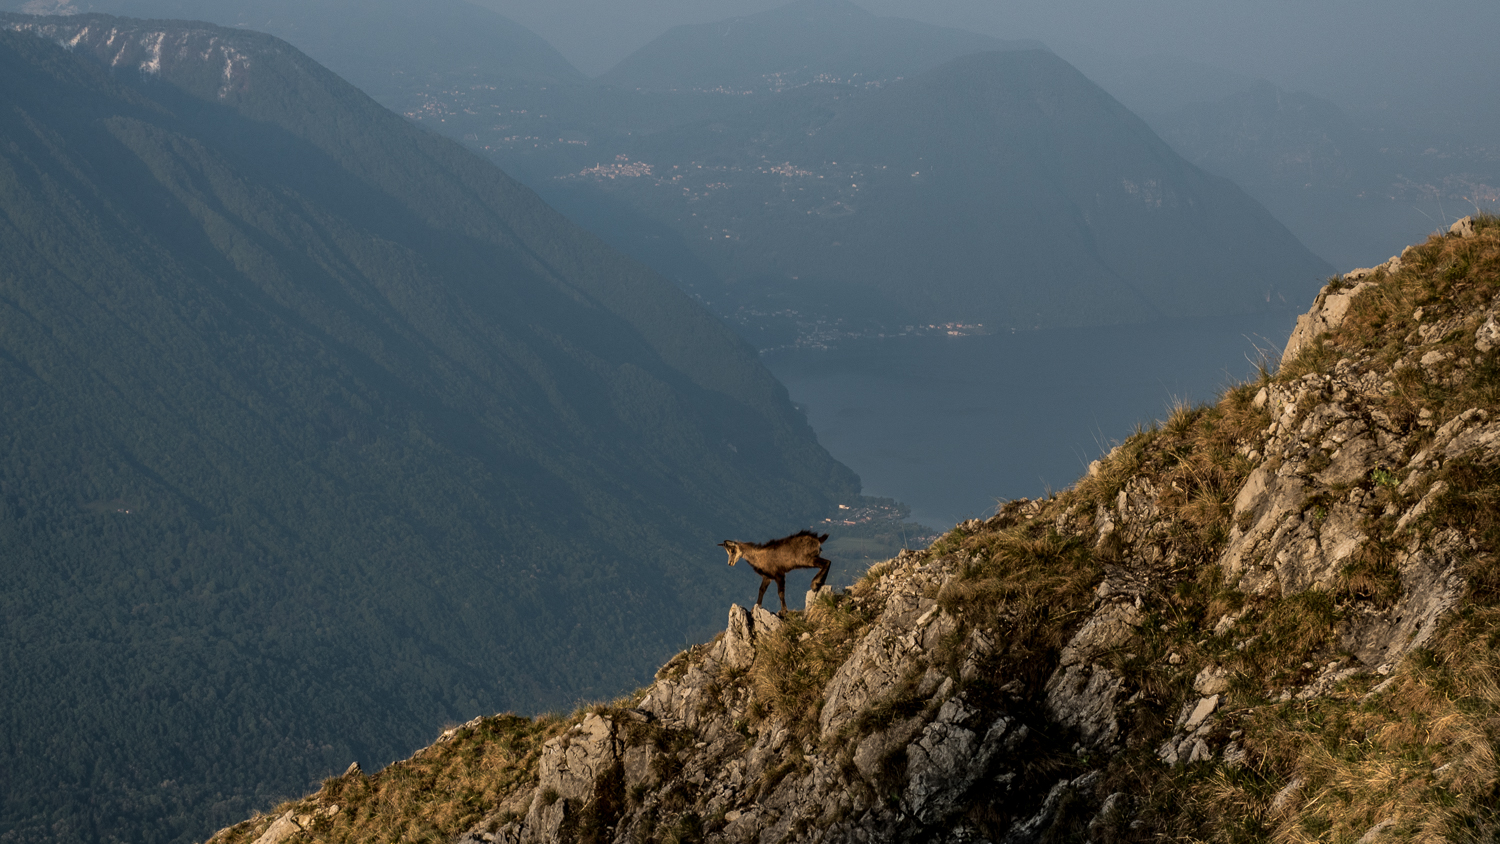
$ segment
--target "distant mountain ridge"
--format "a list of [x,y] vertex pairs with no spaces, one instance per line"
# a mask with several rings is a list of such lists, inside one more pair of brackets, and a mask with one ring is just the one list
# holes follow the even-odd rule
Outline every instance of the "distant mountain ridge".
[[1234,180],[1302,235],[1311,249],[1339,263],[1355,263],[1364,255],[1386,251],[1442,219],[1444,198],[1458,203],[1482,203],[1484,197],[1495,195],[1497,172],[1492,158],[1479,148],[1455,149],[1434,140],[1444,151],[1362,125],[1331,101],[1302,92],[1286,91],[1262,79],[1222,97],[1150,116],[1151,123],[1173,147],[1202,168]]
[[1287,189],[1309,188],[1348,192],[1369,167],[1370,146],[1349,117],[1332,102],[1303,93],[1283,91],[1263,79],[1215,102],[1194,104],[1158,119],[1169,142],[1184,150],[1198,165],[1233,176],[1238,183],[1256,185],[1270,177]]
[[820,81],[878,84],[922,72],[964,54],[991,50],[1039,48],[1035,41],[1006,41],[970,32],[898,18],[879,17],[848,0],[801,0],[766,12],[707,24],[677,26],[643,47],[598,78],[620,87],[659,90],[684,89],[743,89],[747,91],[773,91]]
[[429,724],[502,708],[537,710],[607,693],[642,676],[740,582],[711,545],[727,536],[771,536],[810,524],[857,490],[858,478],[827,455],[752,349],[666,281],[608,249],[488,163],[389,112],[287,44],[267,35],[200,24],[86,16],[40,18],[0,14],[0,39],[0,461],[0,540],[9,581],[0,598],[0,838],[8,841],[186,841],[266,800],[343,769],[352,759],[375,765],[413,748]]

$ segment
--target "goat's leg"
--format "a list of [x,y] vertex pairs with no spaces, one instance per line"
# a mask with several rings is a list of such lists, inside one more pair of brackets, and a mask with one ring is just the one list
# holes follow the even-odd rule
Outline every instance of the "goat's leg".
[[811,587],[811,591],[816,592],[823,586],[826,581],[831,565],[830,560],[819,557],[815,559],[819,570],[812,582]]
[[762,582],[759,589],[757,600],[755,606],[760,607],[767,588],[772,579],[763,575]]
[[779,574],[775,577],[778,589],[778,595],[781,605],[781,609],[778,615],[784,615],[786,611],[785,594],[785,574]]

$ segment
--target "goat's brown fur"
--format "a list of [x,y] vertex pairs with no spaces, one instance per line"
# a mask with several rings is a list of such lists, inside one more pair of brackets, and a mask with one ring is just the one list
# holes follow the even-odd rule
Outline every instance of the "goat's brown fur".
[[728,562],[731,567],[740,559],[745,559],[752,569],[763,577],[755,606],[760,606],[769,583],[774,580],[777,584],[782,613],[786,612],[785,593],[785,575],[791,570],[805,568],[819,569],[811,584],[811,591],[819,590],[827,579],[831,561],[820,557],[822,543],[828,539],[828,534],[820,535],[804,530],[795,534],[764,543],[742,542],[727,540],[718,544],[728,552]]

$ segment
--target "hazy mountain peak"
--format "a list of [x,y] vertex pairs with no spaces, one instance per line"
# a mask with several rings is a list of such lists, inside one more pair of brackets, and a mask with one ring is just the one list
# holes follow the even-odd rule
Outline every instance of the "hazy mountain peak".
[[921,72],[965,53],[1039,46],[1034,42],[1013,42],[907,19],[880,17],[847,0],[801,0],[760,13],[706,24],[677,26],[640,49],[600,78],[615,84],[631,88],[682,89],[780,90],[813,81],[876,84]]
[[731,20],[837,20],[850,18],[873,19],[877,16],[850,0],[797,0],[786,5],[755,14],[732,19]]

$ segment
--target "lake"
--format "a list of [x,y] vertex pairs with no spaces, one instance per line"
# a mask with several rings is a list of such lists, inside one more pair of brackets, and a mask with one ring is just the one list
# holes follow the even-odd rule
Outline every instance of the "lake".
[[852,341],[830,350],[776,350],[762,358],[803,409],[824,447],[862,477],[865,495],[893,497],[911,506],[914,520],[941,530],[967,518],[991,516],[1001,500],[1038,496],[1073,485],[1093,461],[1140,426],[1165,417],[1174,401],[1209,402],[1227,385],[1255,377],[1260,353],[1267,350],[1274,362],[1295,324],[1295,314],[1281,313],[1198,321],[951,338],[906,338]]

